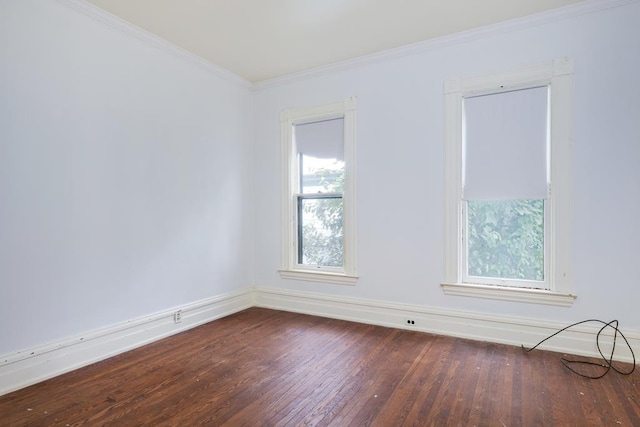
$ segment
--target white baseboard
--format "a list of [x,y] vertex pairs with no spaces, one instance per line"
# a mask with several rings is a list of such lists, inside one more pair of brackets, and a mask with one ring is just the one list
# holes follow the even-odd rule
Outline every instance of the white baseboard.
[[[526,318],[498,316],[404,304],[396,304],[379,301],[268,288],[256,287],[225,294],[130,321],[68,339],[0,357],[0,396],[19,389],[96,362],[254,306],[340,319],[357,322],[498,343],[531,346],[567,325],[559,323]],[[599,358],[595,338],[601,326],[590,324],[575,327],[544,343],[540,348],[563,353]],[[614,360],[624,362],[632,362],[632,357],[623,340],[618,338]],[[640,331],[626,329],[621,325],[625,336],[634,350],[640,349]],[[611,332],[605,331],[601,342],[604,353],[609,349]],[[174,323],[173,314],[179,308],[182,312],[182,323]],[[415,324],[407,325],[407,320],[413,320]]]
[[[478,313],[449,310],[404,304],[395,304],[378,301],[267,288],[256,287],[254,297],[256,306],[391,327],[400,328],[470,339],[519,346],[531,347],[569,324],[526,318],[498,316]],[[603,324],[588,323],[574,327],[558,335],[537,348],[558,352],[589,357],[600,357],[596,344],[596,336]],[[614,361],[632,362],[633,358],[622,338],[618,336]],[[640,330],[624,330],[624,325],[620,325],[623,333],[634,351],[640,348]],[[609,357],[612,330],[607,330],[602,332],[601,347],[605,355]],[[407,325],[407,320],[413,320],[415,324]],[[612,319],[602,319],[608,322]]]
[[[198,326],[253,306],[253,288],[248,288],[243,290],[221,295],[137,319],[121,323],[72,338],[0,357],[0,395],[19,389],[107,358]],[[180,323],[175,323],[173,318],[175,310],[182,310],[182,319]]]

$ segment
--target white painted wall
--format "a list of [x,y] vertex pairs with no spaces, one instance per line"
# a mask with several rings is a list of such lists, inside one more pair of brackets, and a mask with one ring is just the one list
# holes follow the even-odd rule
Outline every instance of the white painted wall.
[[[292,290],[342,297],[433,308],[435,313],[480,313],[467,318],[510,316],[562,323],[590,318],[620,319],[623,329],[640,330],[637,308],[640,288],[634,268],[638,258],[640,195],[640,107],[640,29],[640,3],[509,32],[491,32],[472,41],[443,43],[437,48],[407,56],[251,91],[65,6],[73,0],[0,1],[0,355],[13,354],[18,361],[7,369],[18,386],[59,371],[45,366],[46,373],[31,372],[31,361],[14,353],[115,325],[125,342],[123,323],[225,294],[232,295],[251,285],[261,286],[261,294],[285,295]],[[440,287],[443,275],[444,127],[443,80],[507,70],[569,55],[575,59],[574,246],[575,305],[569,308],[445,296]],[[279,113],[283,109],[331,102],[358,95],[358,263],[360,279],[356,287],[280,279],[280,180]],[[109,353],[107,336],[104,353],[73,359],[77,366]]]
[[250,91],[156,47],[92,19],[58,1],[46,0],[0,1],[0,355],[73,336],[252,285],[252,263],[252,95]]
[[[622,329],[639,329],[640,283],[637,278],[640,199],[640,36],[640,3],[636,2],[624,6],[511,31],[495,32],[459,43],[441,43],[438,47],[408,56],[267,86],[256,92],[254,120],[255,144],[255,283],[259,286],[430,307],[570,323],[589,318],[620,319]],[[573,157],[574,249],[574,290],[578,297],[571,308],[478,299],[444,295],[440,287],[443,277],[444,127],[443,80],[506,71],[566,56],[575,58],[575,116]],[[283,109],[331,102],[358,95],[357,156],[358,264],[360,279],[356,287],[280,279],[277,271],[280,266],[280,209],[279,112]]]

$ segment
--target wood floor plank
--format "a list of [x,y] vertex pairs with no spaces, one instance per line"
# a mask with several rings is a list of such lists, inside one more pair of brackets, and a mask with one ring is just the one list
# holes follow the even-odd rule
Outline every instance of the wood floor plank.
[[519,348],[265,309],[252,308],[191,330],[41,383],[0,397],[0,426],[58,426],[87,425],[126,426],[149,425],[274,426],[509,426],[548,425],[589,426],[640,426],[639,371],[627,377],[613,372],[598,381],[581,378],[561,365],[558,354],[542,351],[525,353]]
[[362,400],[362,395],[370,385],[372,372],[378,368],[375,362],[381,352],[386,352],[393,338],[393,333],[385,331],[383,335],[379,329],[375,328],[368,332],[369,344],[364,348],[360,349],[357,359],[352,360],[353,364],[348,367],[339,366],[336,372],[336,381],[326,389],[330,392],[324,394],[323,399],[314,399],[312,404],[304,411],[296,410],[295,416],[283,419],[293,425],[304,424],[312,418],[316,420],[316,424],[323,425],[328,422],[323,418],[341,419],[349,414]]
[[[437,407],[437,403],[443,387],[446,387],[445,381],[449,372],[456,369],[460,362],[454,356],[456,342],[453,338],[445,337],[436,337],[434,343],[424,357],[425,364],[422,366],[428,374],[425,378],[421,378],[418,385],[418,392],[415,396],[415,402],[412,403],[412,409],[407,418],[405,424],[410,425],[415,425],[426,420],[433,420]],[[393,411],[390,407],[389,414],[390,419],[393,415]],[[408,396],[409,400],[413,397]]]
[[430,360],[426,357],[435,341],[434,337],[430,337],[429,342],[421,348],[420,354],[414,359],[404,374],[401,380],[390,396],[381,412],[381,416],[376,420],[382,425],[399,425],[404,423],[409,419],[421,392],[424,389],[430,384],[429,377],[433,374],[436,361]]
[[371,346],[380,339],[375,333],[375,327],[363,327],[358,334],[349,334],[346,338],[350,343],[347,347],[343,347],[337,357],[327,361],[326,367],[314,371],[314,376],[310,378],[309,387],[301,383],[294,391],[298,398],[288,399],[287,405],[282,407],[277,415],[280,425],[300,423],[305,418],[315,420],[315,424],[319,424],[324,417],[332,417],[339,412],[343,404],[347,402],[351,385],[357,385],[359,381],[353,381],[352,375],[361,375],[359,370],[362,359],[369,355]]
[[[269,420],[273,422],[283,414],[291,414],[295,409],[302,410],[308,405],[308,401],[314,399],[322,389],[318,390],[318,386],[324,386],[324,384],[316,385],[320,381],[325,381],[327,376],[331,376],[329,369],[337,360],[342,358],[344,352],[349,351],[356,356],[360,356],[351,332],[342,328],[333,328],[325,334],[312,336],[297,344],[298,352],[305,350],[307,357],[303,360],[299,360],[294,363],[289,363],[289,368],[284,372],[275,372],[274,385],[278,392],[263,395],[235,415],[230,421],[236,422],[257,413],[264,413],[265,421]],[[338,325],[345,326],[341,321]]]

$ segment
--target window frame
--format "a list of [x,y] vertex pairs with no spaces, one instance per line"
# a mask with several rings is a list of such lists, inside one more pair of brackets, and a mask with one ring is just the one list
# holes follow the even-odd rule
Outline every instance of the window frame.
[[[444,281],[441,285],[445,294],[564,306],[570,306],[576,297],[572,292],[572,274],[571,257],[572,245],[571,160],[573,60],[569,58],[561,58],[544,64],[507,72],[475,77],[446,80],[444,87],[446,120],[445,125],[445,166],[446,170],[445,207],[445,243],[444,254],[445,262]],[[549,181],[548,196],[545,202],[545,257],[546,289],[540,289],[516,286],[508,280],[489,283],[483,280],[477,280],[473,283],[466,282],[466,245],[463,234],[466,228],[466,202],[463,198],[463,102],[465,97],[509,91],[540,86],[549,86]]]
[[[282,110],[280,120],[281,124],[282,214],[282,265],[279,273],[282,278],[340,284],[353,285],[357,282],[356,254],[355,201],[355,171],[356,111],[357,97],[349,97],[342,101],[315,106]],[[340,118],[344,118],[344,131],[343,135],[345,172],[344,189],[342,193],[343,211],[343,267],[316,266],[300,264],[298,256],[299,237],[298,230],[298,204],[301,197],[306,197],[299,193],[297,188],[300,184],[298,155],[293,136],[293,127],[297,125]]]

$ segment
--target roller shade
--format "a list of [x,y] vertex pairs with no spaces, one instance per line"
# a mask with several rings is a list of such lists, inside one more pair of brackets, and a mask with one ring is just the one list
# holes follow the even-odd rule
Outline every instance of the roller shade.
[[464,105],[464,199],[469,200],[542,199],[547,198],[547,153],[548,89],[546,86],[465,98]]
[[294,127],[295,140],[297,151],[307,156],[319,158],[344,160],[344,118],[328,120],[296,125]]

